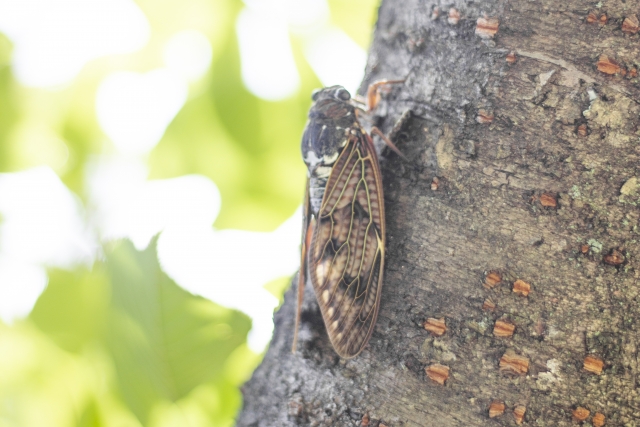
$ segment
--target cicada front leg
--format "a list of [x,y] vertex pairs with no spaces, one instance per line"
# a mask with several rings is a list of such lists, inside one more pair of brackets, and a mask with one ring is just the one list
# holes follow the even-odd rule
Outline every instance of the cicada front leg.
[[380,88],[386,85],[393,84],[403,83],[406,81],[404,80],[380,80],[373,83],[369,85],[366,96],[364,97],[357,94],[353,100],[356,107],[370,114],[376,107],[381,99],[380,92]]
[[377,81],[369,85],[366,100],[367,112],[371,112],[378,104],[381,98],[379,90],[382,86],[393,84],[403,83],[406,81],[403,79],[401,80],[383,80]]

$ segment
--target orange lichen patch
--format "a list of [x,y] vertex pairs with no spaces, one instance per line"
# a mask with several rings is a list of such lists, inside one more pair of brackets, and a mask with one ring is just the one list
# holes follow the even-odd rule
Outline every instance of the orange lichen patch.
[[587,371],[599,375],[601,374],[604,366],[604,361],[599,358],[595,356],[589,355],[584,359],[583,368]]
[[435,177],[432,180],[431,185],[431,189],[432,191],[436,191],[439,187],[439,178]]
[[524,296],[528,296],[530,292],[531,288],[530,284],[527,283],[522,280],[519,279],[514,282],[513,287],[513,292]]
[[436,363],[425,368],[425,371],[428,377],[439,384],[444,385],[446,380],[448,379],[450,368],[444,365],[438,364]]
[[494,311],[496,307],[496,305],[492,300],[487,298],[487,299],[484,300],[482,307],[483,310],[488,311]]
[[494,118],[494,116],[492,112],[482,109],[478,109],[478,114],[476,118],[476,121],[481,124],[488,124],[492,122]]
[[541,194],[539,199],[542,206],[555,208],[557,205],[557,200],[555,195],[548,193],[544,193],[542,194]]
[[497,400],[495,400],[491,402],[489,409],[489,416],[490,418],[494,418],[503,414],[505,410],[505,406],[504,402]]
[[514,408],[513,412],[516,423],[516,424],[521,425],[524,420],[524,416],[526,412],[526,407],[523,405],[518,405]]
[[629,34],[633,34],[637,33],[640,29],[640,23],[636,15],[631,15],[627,17],[626,17],[623,22],[621,26],[622,31]]
[[586,124],[582,124],[578,126],[577,130],[577,134],[582,137],[587,136],[587,126]]
[[599,18],[598,22],[600,26],[601,25],[606,25],[606,24],[608,21],[608,16],[606,14],[602,14]]
[[512,51],[508,53],[506,57],[506,62],[510,64],[512,64],[516,62],[517,60],[516,53],[513,51]]
[[502,372],[520,375],[527,374],[529,366],[529,361],[526,357],[514,354],[513,352],[507,351],[501,358],[499,363],[499,367]]
[[579,421],[585,421],[588,417],[590,413],[591,412],[587,409],[583,407],[578,407],[572,412],[574,420]]
[[598,71],[608,74],[612,75],[618,73],[620,73],[621,69],[620,65],[615,61],[611,59],[606,55],[602,54],[599,58],[596,64]]
[[605,421],[606,419],[604,415],[604,414],[598,412],[598,413],[595,414],[592,420],[592,423],[594,427],[602,427],[605,425]]
[[457,25],[460,19],[460,14],[458,10],[454,8],[450,8],[448,14],[448,23],[452,25]]
[[486,276],[483,284],[486,288],[490,289],[494,287],[500,283],[502,281],[502,277],[500,273],[496,271],[490,271]]
[[496,18],[481,17],[477,19],[477,23],[475,31],[475,34],[482,38],[487,39],[492,38],[497,32],[499,28],[499,20]]
[[617,266],[621,264],[625,261],[625,257],[624,256],[621,252],[616,249],[612,249],[609,254],[608,254],[603,257],[603,261],[607,264]]
[[589,23],[594,23],[598,22],[598,16],[596,12],[594,11],[590,11],[587,16],[586,18],[586,22]]
[[493,332],[494,336],[499,337],[511,337],[514,333],[515,329],[515,325],[507,321],[503,320],[497,320],[495,323]]
[[364,414],[361,420],[361,427],[369,427],[370,425],[370,418],[368,414]]
[[428,331],[435,336],[441,336],[445,333],[447,329],[444,318],[437,319],[433,318],[428,318],[424,323],[424,329]]

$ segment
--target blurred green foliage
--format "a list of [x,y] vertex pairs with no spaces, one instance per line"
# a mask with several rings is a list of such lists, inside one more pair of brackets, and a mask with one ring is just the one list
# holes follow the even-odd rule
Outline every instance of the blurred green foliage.
[[[147,250],[138,251],[127,241],[105,243],[104,257],[90,268],[49,271],[49,283],[29,317],[11,326],[0,324],[0,427],[135,426],[231,426],[242,401],[239,388],[262,358],[247,347],[246,339],[252,323],[246,315],[190,294],[167,277],[158,266],[154,240]],[[301,201],[305,177],[304,164],[300,161],[299,142],[313,89],[321,85],[304,58],[297,35],[290,35],[301,82],[299,93],[281,102],[267,102],[249,93],[242,83],[235,20],[244,6],[240,0],[136,0],[152,26],[151,39],[145,48],[135,53],[102,58],[89,62],[70,86],[55,91],[21,86],[13,77],[10,64],[12,43],[0,33],[0,172],[10,172],[48,164],[81,199],[86,197],[86,167],[92,158],[114,151],[95,118],[95,95],[99,82],[109,73],[121,70],[143,72],[162,66],[162,47],[173,34],[184,29],[196,29],[209,36],[213,49],[212,65],[206,77],[191,85],[189,99],[149,157],[150,178],[165,178],[197,173],[210,177],[220,189],[223,206],[215,227],[271,231],[292,214]],[[373,0],[329,0],[332,21],[366,49],[378,4]],[[279,279],[264,286],[280,299],[289,280]]]
[[161,426],[173,425],[172,418],[184,422],[185,418],[194,426],[231,425],[242,400],[238,388],[261,358],[249,350],[244,342],[252,323],[247,316],[186,292],[166,276],[159,267],[154,242],[143,252],[138,251],[127,241],[107,244],[104,261],[96,263],[91,270],[51,271],[49,284],[27,320],[11,327],[0,326],[0,426],[143,425]]

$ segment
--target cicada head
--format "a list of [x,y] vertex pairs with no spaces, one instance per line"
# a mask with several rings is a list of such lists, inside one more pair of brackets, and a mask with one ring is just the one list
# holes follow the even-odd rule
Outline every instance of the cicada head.
[[332,86],[315,91],[312,96],[313,104],[309,112],[309,119],[302,140],[302,155],[308,167],[314,170],[317,165],[330,166],[336,160],[340,152],[347,142],[350,129],[358,126],[354,106],[350,103],[351,97],[348,91],[341,86]]

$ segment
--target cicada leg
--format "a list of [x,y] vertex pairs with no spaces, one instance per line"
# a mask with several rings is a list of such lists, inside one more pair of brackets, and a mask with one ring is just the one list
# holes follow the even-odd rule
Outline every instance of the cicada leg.
[[310,216],[309,201],[309,184],[307,181],[307,186],[305,192],[303,217],[303,224],[301,250],[301,259],[300,268],[298,276],[297,303],[297,307],[292,348],[292,353],[296,352],[298,333],[301,317],[302,306],[304,295],[304,288],[306,284],[307,260],[307,250],[310,246],[315,222]]
[[377,81],[369,85],[367,92],[366,101],[367,112],[371,112],[377,105],[381,99],[379,89],[383,86],[391,84],[403,83],[406,81],[403,79],[401,80],[383,80]]
[[376,134],[383,140],[385,144],[404,160],[408,162],[410,161],[407,158],[397,147],[381,130],[374,126],[371,130],[371,135]]
[[383,85],[402,83],[406,80],[381,80],[373,83],[368,87],[367,93],[365,97],[358,95],[355,96],[352,100],[355,107],[369,113],[375,109],[381,98],[380,95],[379,90]]

